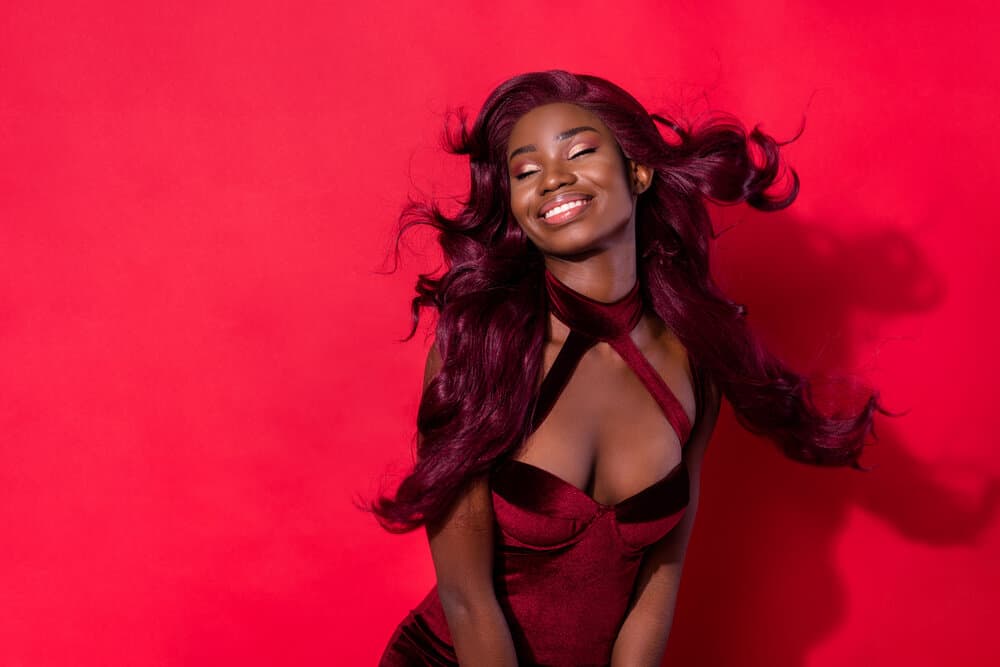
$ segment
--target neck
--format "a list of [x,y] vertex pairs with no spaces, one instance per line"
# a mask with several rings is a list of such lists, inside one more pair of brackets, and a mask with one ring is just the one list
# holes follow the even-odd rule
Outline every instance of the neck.
[[611,301],[605,301],[593,298],[568,286],[546,267],[545,274],[545,283],[550,311],[561,321],[572,330],[598,340],[609,340],[622,336],[627,336],[638,324],[642,317],[643,305],[641,286],[637,276],[627,291]]
[[630,291],[639,278],[634,256],[617,258],[606,253],[583,261],[571,262],[550,258],[545,262],[545,270],[571,289],[578,293],[600,302],[611,303],[620,299]]

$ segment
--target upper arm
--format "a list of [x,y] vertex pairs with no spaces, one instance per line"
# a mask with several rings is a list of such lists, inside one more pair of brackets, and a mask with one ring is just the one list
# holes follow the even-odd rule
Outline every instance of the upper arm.
[[684,453],[692,479],[692,500],[697,500],[697,485],[702,462],[717,421],[721,406],[721,392],[710,376],[706,376],[704,380],[705,397],[702,408],[704,412],[697,421],[696,430],[691,439],[690,448]]
[[[442,604],[447,607],[468,608],[495,598],[492,579],[494,539],[493,534],[494,521],[490,486],[488,477],[484,475],[467,483],[442,519],[427,524],[426,529]],[[425,363],[424,389],[441,368],[442,362],[436,344],[432,344]]]
[[427,525],[427,534],[437,579],[438,593],[445,608],[468,609],[495,601],[493,585],[493,516],[488,478],[484,476],[468,483],[442,520]]

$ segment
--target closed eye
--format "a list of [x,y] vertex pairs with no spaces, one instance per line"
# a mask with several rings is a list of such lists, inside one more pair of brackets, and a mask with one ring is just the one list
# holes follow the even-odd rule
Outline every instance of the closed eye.
[[[584,155],[596,152],[598,148],[593,147],[580,150],[568,157],[572,160]],[[522,180],[535,173],[539,170],[530,170],[515,175],[515,180]]]

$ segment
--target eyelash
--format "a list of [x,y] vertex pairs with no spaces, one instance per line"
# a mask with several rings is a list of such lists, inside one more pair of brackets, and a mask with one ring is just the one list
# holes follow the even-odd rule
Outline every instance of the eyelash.
[[[581,150],[569,157],[570,160],[575,159],[583,155],[596,152],[597,148],[589,148]],[[522,180],[531,175],[537,172],[537,170],[517,174],[515,177],[516,180]]]

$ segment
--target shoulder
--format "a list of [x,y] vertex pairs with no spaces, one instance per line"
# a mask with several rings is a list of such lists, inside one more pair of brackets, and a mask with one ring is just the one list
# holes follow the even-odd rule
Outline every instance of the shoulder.
[[679,365],[683,366],[686,362],[688,354],[684,345],[671,328],[666,325],[655,313],[650,312],[647,317],[644,317],[638,333],[634,340],[637,346],[646,357],[656,365],[661,362],[667,366]]
[[423,385],[425,389],[429,383],[438,373],[443,365],[443,361],[437,344],[437,340],[433,339],[427,354],[424,369]]
[[650,313],[648,319],[648,329],[644,336],[646,343],[657,357],[668,359],[668,363],[688,365],[693,391],[697,397],[699,388],[694,381],[701,385],[701,398],[700,405],[696,402],[694,429],[691,446],[693,456],[698,458],[702,455],[715,427],[721,407],[722,394],[710,370],[697,366],[696,360],[691,357],[686,347],[673,331],[654,313]]

